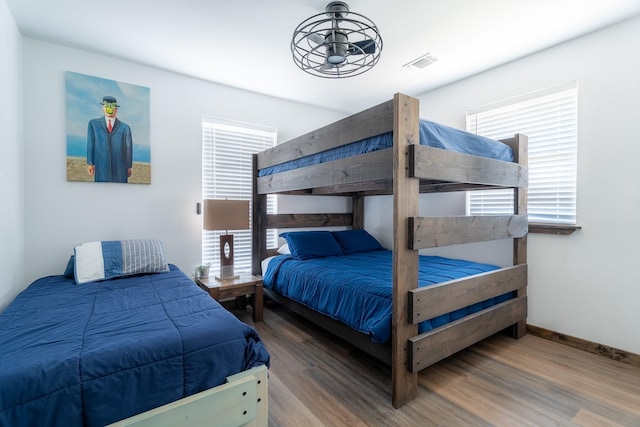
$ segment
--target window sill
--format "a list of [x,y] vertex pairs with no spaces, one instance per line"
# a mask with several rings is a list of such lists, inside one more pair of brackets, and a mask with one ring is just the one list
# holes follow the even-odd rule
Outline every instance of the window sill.
[[582,228],[581,226],[575,225],[554,224],[536,223],[529,223],[528,228],[529,233],[549,234],[564,235],[569,235]]

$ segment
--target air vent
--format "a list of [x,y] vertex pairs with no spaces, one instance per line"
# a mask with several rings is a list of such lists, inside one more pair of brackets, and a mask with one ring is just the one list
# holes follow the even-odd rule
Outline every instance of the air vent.
[[404,65],[405,68],[412,69],[423,69],[432,64],[439,60],[430,52],[424,55],[423,55],[416,59]]

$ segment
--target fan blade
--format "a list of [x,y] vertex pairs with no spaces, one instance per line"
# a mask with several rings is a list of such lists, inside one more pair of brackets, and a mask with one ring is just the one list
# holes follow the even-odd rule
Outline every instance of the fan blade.
[[319,68],[320,71],[324,71],[335,67],[335,65],[330,63],[326,62]]
[[325,43],[325,38],[322,36],[316,33],[310,33],[305,37],[307,38],[314,43],[318,45],[321,45]]
[[373,39],[370,39],[351,43],[352,46],[349,49],[349,54],[356,54],[354,55],[363,54],[372,54],[376,52],[376,45]]

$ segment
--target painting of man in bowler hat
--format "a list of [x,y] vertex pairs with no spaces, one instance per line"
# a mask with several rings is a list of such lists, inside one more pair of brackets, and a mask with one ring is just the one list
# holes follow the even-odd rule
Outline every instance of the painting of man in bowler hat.
[[100,183],[151,184],[150,121],[150,89],[139,85],[67,71],[65,75],[66,141],[66,169],[67,181]]
[[87,137],[87,166],[89,174],[93,176],[95,182],[118,182],[127,183],[132,173],[132,149],[133,145],[131,129],[128,124],[124,123],[116,117],[119,106],[115,97],[111,96],[104,96],[101,104],[105,116],[90,120],[88,124]]

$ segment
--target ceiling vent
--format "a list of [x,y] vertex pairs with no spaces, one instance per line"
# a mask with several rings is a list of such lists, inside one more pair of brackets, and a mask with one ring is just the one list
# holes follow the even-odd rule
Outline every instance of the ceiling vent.
[[429,53],[425,54],[414,60],[404,65],[405,68],[412,69],[423,69],[432,64],[438,61],[438,58],[437,58],[429,52]]

